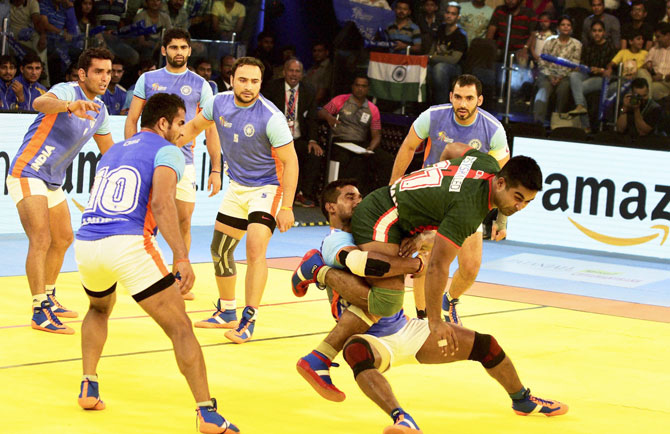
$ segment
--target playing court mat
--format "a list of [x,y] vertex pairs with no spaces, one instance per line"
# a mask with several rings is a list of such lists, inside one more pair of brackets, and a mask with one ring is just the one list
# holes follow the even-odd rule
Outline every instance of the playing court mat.
[[[670,323],[589,312],[589,304],[598,300],[585,298],[555,299],[555,294],[477,283],[458,307],[466,327],[494,335],[515,364],[524,385],[537,396],[566,402],[571,410],[564,416],[549,418],[539,416],[523,417],[513,414],[508,396],[478,363],[466,361],[445,365],[396,367],[386,374],[403,408],[410,412],[425,433],[667,433],[670,425]],[[0,316],[0,433],[183,433],[196,431],[194,405],[184,378],[179,374],[169,340],[121,287],[109,328],[109,336],[99,367],[101,394],[107,405],[105,412],[83,412],[76,403],[81,373],[80,348],[80,325],[87,303],[76,273],[61,274],[57,294],[62,303],[80,313],[80,318],[66,322],[78,332],[72,336],[37,333],[30,328],[25,276],[0,278],[3,305]],[[218,399],[220,412],[240,427],[243,433],[305,433],[336,434],[380,433],[392,420],[360,392],[346,363],[331,370],[334,383],[348,395],[343,403],[328,402],[317,395],[295,371],[296,360],[310,351],[334,324],[324,292],[311,287],[305,298],[294,298],[290,289],[290,268],[299,262],[297,258],[270,260],[271,270],[253,341],[243,345],[232,344],[223,337],[224,330],[195,329],[206,359],[211,394]],[[216,291],[210,263],[196,264],[196,299],[185,305],[193,322],[210,316]],[[413,296],[409,291],[404,302],[408,312],[414,313]],[[243,279],[238,280],[238,300],[243,300]],[[246,267],[240,263],[237,270],[243,277]],[[510,301],[517,294],[527,302]],[[631,311],[640,305],[625,303]]]

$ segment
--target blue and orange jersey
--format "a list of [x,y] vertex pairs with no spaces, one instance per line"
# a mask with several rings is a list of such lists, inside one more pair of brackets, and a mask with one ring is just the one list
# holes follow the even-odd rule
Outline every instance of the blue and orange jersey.
[[[342,269],[346,268],[338,261],[337,256],[340,250],[351,246],[356,247],[352,234],[341,230],[332,228],[330,233],[322,242],[321,251],[325,264],[334,268]],[[406,324],[408,320],[402,308],[400,311],[391,316],[381,318],[377,323],[373,324],[366,333],[378,337],[388,336],[397,332]],[[336,295],[333,299],[337,305],[333,307],[333,314],[339,320],[339,314],[345,310],[350,304],[349,302]]]
[[[185,120],[187,122],[191,120],[196,116],[203,106],[204,102],[210,99],[213,95],[212,90],[208,82],[203,78],[197,74],[189,70],[178,74],[169,72],[165,67],[157,70],[148,71],[141,75],[136,83],[133,95],[146,101],[153,95],[157,93],[169,93],[174,94],[183,99],[186,107]],[[182,147],[187,164],[193,164],[193,150],[195,143]]]
[[153,176],[155,168],[161,166],[169,167],[174,170],[178,181],[184,173],[184,157],[180,149],[157,134],[149,131],[141,131],[127,140],[115,144],[107,151],[98,164],[94,183],[88,204],[82,216],[82,224],[76,236],[80,240],[95,240],[117,235],[143,235],[147,237],[155,235],[157,226],[151,208],[151,199],[153,184]]
[[430,107],[425,111],[414,121],[413,126],[415,132],[420,139],[428,139],[424,156],[424,168],[438,162],[441,154],[447,144],[454,142],[464,143],[481,152],[489,154],[499,161],[510,154],[505,131],[502,125],[494,116],[478,107],[474,120],[468,125],[462,125],[456,122],[454,110],[452,104],[443,104]]
[[253,104],[247,107],[240,107],[235,102],[233,92],[227,91],[216,95],[203,105],[203,117],[216,123],[223,154],[224,170],[233,181],[245,186],[281,185],[282,181],[283,166],[276,154],[275,149],[292,143],[293,138],[283,113],[271,102],[261,95]]
[[[62,185],[66,170],[81,149],[95,135],[103,135],[110,134],[109,117],[104,102],[97,96],[93,101],[101,106],[98,113],[91,111],[87,112],[94,120],[83,119],[65,112],[50,114],[39,113],[29,128],[19,149],[10,167],[9,173],[15,177],[31,177],[43,180],[50,189],[56,189]],[[76,82],[56,84],[48,91],[59,99],[67,101],[89,100]]]
[[127,92],[125,88],[117,84],[113,92],[108,88],[101,98],[104,101],[110,115],[119,115],[125,103],[126,97]]

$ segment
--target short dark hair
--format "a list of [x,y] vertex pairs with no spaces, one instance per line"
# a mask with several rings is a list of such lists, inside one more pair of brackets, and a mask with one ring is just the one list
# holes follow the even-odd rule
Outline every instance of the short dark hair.
[[246,56],[248,57],[242,57],[236,60],[232,67],[231,75],[234,77],[237,69],[241,66],[247,65],[256,66],[260,69],[261,73],[261,78],[265,72],[265,66],[262,61],[254,57]]
[[321,210],[326,219],[329,219],[329,215],[325,207],[325,203],[336,203],[340,194],[339,189],[345,186],[350,185],[357,187],[358,185],[358,180],[351,178],[347,179],[340,179],[330,182],[323,190],[320,197],[320,204]]
[[202,57],[199,58],[194,61],[193,66],[196,70],[201,64],[206,63],[212,65],[211,61],[208,58]]
[[171,124],[178,113],[179,109],[186,111],[184,101],[178,96],[174,94],[164,93],[156,93],[148,99],[143,108],[140,123],[141,128],[149,127],[153,127],[161,118],[165,118]]
[[670,33],[670,22],[661,22],[657,25],[656,29],[660,34],[665,35],[669,33]]
[[641,28],[636,29],[631,27],[628,32],[628,34],[626,37],[626,41],[631,41],[635,39],[636,37],[640,36],[644,38],[644,35]]
[[543,177],[540,167],[534,159],[526,156],[515,156],[506,163],[496,176],[505,179],[508,186],[514,188],[520,184],[529,190],[534,191],[542,191]]
[[410,8],[408,9],[413,10],[411,1],[409,0],[397,0],[395,3],[394,7],[393,5],[394,10],[396,6],[401,3],[405,4]]
[[594,26],[599,24],[600,25],[605,29],[605,25],[603,21],[599,19],[594,19],[591,24],[590,26],[591,30]]
[[1,55],[0,58],[0,65],[3,65],[9,63],[13,65],[15,66],[13,67],[18,67],[18,64],[15,57],[10,55]]
[[186,40],[188,45],[191,46],[191,38],[190,33],[186,30],[179,28],[173,27],[165,32],[162,42],[162,47],[167,47],[173,39],[182,39]]
[[461,87],[472,85],[476,86],[475,87],[478,98],[482,93],[482,84],[480,80],[476,76],[469,74],[461,74],[452,84],[452,92],[457,85]]
[[649,85],[646,79],[639,77],[634,79],[631,83],[631,88],[634,89],[642,89],[644,88],[649,89]]
[[357,73],[352,81],[352,86],[354,82],[355,84],[356,79],[365,79],[368,83],[369,85],[370,80],[367,74],[363,72],[358,72],[360,73]]
[[38,62],[42,65],[42,61],[40,57],[35,53],[31,51],[29,51],[23,58],[21,62],[22,67],[27,65],[30,64]]
[[273,39],[273,41],[276,39],[274,35],[275,34],[273,34],[266,30],[262,31],[257,35],[257,41],[259,42],[263,39],[267,37],[269,37]]
[[124,60],[123,59],[119,57],[115,57],[112,61],[112,65],[117,64],[117,65],[121,65],[125,71],[125,69],[126,65]]
[[560,23],[564,20],[568,20],[573,28],[574,28],[574,19],[569,15],[565,14],[560,16],[557,22],[557,23],[560,27]]
[[89,48],[83,51],[78,60],[78,69],[83,69],[87,72],[92,63],[92,59],[96,59],[109,60],[113,62],[114,57],[112,53],[106,48],[97,47],[95,48]]
[[630,5],[631,9],[631,11],[634,6],[642,5],[646,12],[647,9],[644,0],[633,0]]

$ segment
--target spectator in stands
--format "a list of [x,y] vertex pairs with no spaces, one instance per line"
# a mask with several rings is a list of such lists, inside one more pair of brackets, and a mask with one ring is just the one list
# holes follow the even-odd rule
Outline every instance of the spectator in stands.
[[638,70],[638,77],[644,78],[647,82],[650,89],[652,99],[657,101],[664,97],[670,95],[670,23],[659,23],[658,28],[659,36],[657,40],[657,46],[652,47],[646,57],[644,67]]
[[269,82],[273,77],[273,66],[279,62],[275,62],[276,56],[274,51],[275,41],[274,35],[268,31],[264,30],[257,35],[257,46],[252,55],[254,57],[262,61],[265,67],[263,78],[263,82]]
[[284,65],[286,61],[291,59],[296,58],[296,49],[294,45],[289,44],[281,47],[279,51],[282,59],[281,64],[277,65],[277,64],[273,65],[273,69],[272,74],[273,79],[284,78]]
[[664,16],[661,21],[662,22],[670,22],[670,0],[668,0],[666,3],[665,15]]
[[23,92],[22,85],[16,81],[15,77],[17,72],[17,63],[15,57],[8,55],[2,55],[0,58],[0,109],[5,110],[14,110],[18,109],[18,104],[23,102]]
[[631,22],[624,24],[621,29],[622,38],[621,41],[621,48],[627,48],[627,41],[629,37],[629,33],[634,30],[639,30],[641,31],[645,41],[644,49],[648,51],[651,47],[653,43],[654,33],[654,27],[645,20],[647,13],[645,4],[643,0],[635,0],[631,3],[630,16]]
[[296,190],[295,205],[309,207],[314,207],[320,192],[319,185],[322,164],[324,160],[324,149],[318,144],[316,115],[315,92],[312,86],[303,80],[303,65],[298,59],[294,58],[286,61],[284,65],[284,77],[275,79],[266,85],[263,90],[263,95],[275,104],[284,114],[293,136],[293,140],[299,161],[299,177]]
[[620,49],[612,60],[608,65],[606,70],[604,76],[609,78],[612,74],[613,68],[621,63],[624,63],[623,72],[623,78],[627,80],[632,80],[637,75],[637,71],[644,66],[648,51],[643,49],[645,41],[640,29],[633,29],[628,35],[627,48]]
[[245,6],[234,0],[215,0],[212,7],[212,26],[213,34],[218,39],[230,41],[234,32],[239,37],[243,27],[246,14]]
[[77,81],[78,79],[78,64],[73,62],[67,70],[65,76],[65,82]]
[[[97,15],[94,0],[75,0],[74,6],[80,34],[85,35],[87,26],[88,26],[90,31],[98,26]],[[87,48],[103,46],[105,45],[102,33],[97,33],[94,35],[89,35]]]
[[213,0],[185,0],[185,4],[184,6],[188,12],[188,16],[190,21],[188,30],[193,39],[211,39],[212,31],[212,12]]
[[569,113],[573,115],[581,115],[582,123],[582,127],[588,132],[590,132],[590,126],[589,117],[585,116],[588,112],[587,108],[586,95],[595,92],[599,92],[602,87],[603,77],[609,64],[617,51],[610,39],[606,37],[606,33],[604,23],[598,19],[591,22],[591,35],[582,47],[581,58],[580,63],[590,67],[590,72],[588,75],[578,70],[572,71],[569,76],[571,90],[576,107]]
[[138,36],[136,40],[136,48],[142,58],[147,57],[154,57],[157,53],[158,48],[161,46],[161,33],[163,29],[167,30],[171,28],[172,23],[168,14],[160,10],[161,4],[161,0],[145,0],[145,7],[133,18],[133,23],[144,21],[145,27],[156,26],[156,32]]
[[46,63],[46,34],[41,23],[40,10],[38,0],[12,0],[10,9],[9,20],[9,30],[13,33],[15,38],[19,44],[40,54],[43,62]]
[[38,82],[43,69],[43,65],[41,60],[37,54],[30,52],[23,58],[20,69],[21,74],[17,76],[15,81],[21,85],[21,90],[23,94],[23,101],[19,103],[20,99],[17,96],[18,109],[26,111],[34,111],[32,104],[35,99],[48,91],[43,85]]
[[525,0],[525,6],[533,11],[537,17],[544,12],[552,13],[550,14],[555,15],[555,8],[553,2],[550,0]]
[[653,133],[661,115],[661,108],[659,104],[652,100],[649,96],[649,89],[647,81],[642,78],[636,78],[632,83],[632,90],[625,95],[624,94],[622,107],[616,125],[616,131],[621,134],[624,134],[630,137],[640,137],[647,136]]
[[422,46],[422,53],[428,53],[436,38],[438,29],[442,21],[440,16],[437,13],[439,6],[437,0],[423,0],[421,8],[421,12],[417,20],[417,24],[419,27],[421,32]]
[[308,83],[316,90],[316,105],[320,106],[327,102],[330,95],[330,91],[333,80],[333,67],[329,55],[329,50],[325,42],[316,42],[312,47],[312,51],[313,65],[307,70],[305,80]]
[[386,29],[389,39],[393,44],[391,52],[395,53],[406,54],[409,47],[409,54],[419,54],[422,48],[421,43],[421,32],[419,28],[411,19],[412,12],[410,0],[398,0],[394,7],[395,17],[395,21],[389,25]]
[[126,100],[127,94],[126,89],[119,84],[124,74],[124,62],[119,58],[115,58],[112,63],[111,77],[106,92],[101,97],[110,115],[120,115]]
[[173,28],[179,28],[183,30],[188,30],[190,22],[189,21],[189,13],[187,9],[185,4],[185,0],[169,0],[162,4],[162,11],[167,13],[169,15],[171,22]]
[[220,63],[220,73],[219,77],[216,81],[217,86],[220,92],[228,91],[232,89],[231,79],[232,71],[232,67],[235,61],[235,57],[230,55],[226,55],[221,58]]
[[461,3],[461,6],[459,22],[460,26],[465,30],[469,45],[472,40],[476,38],[485,38],[486,36],[488,26],[494,10],[486,4],[484,0],[475,0]]
[[[137,77],[141,76],[145,72],[156,69],[156,63],[154,59],[150,58],[143,58],[139,64],[139,68],[137,72]],[[127,115],[134,94],[135,82],[127,90],[126,99],[121,112],[122,115]]]
[[103,38],[108,49],[117,57],[123,58],[129,68],[138,64],[140,58],[138,52],[121,38],[117,35],[120,25],[121,18],[126,10],[126,0],[96,0],[94,5],[97,15],[97,20],[100,25],[107,27],[103,33]]
[[528,43],[530,54],[535,65],[539,64],[541,54],[545,44],[549,37],[555,35],[551,21],[552,17],[551,13],[545,12],[538,17],[538,22],[539,24],[537,30],[533,31]]
[[591,0],[590,3],[593,14],[585,18],[582,29],[581,42],[585,45],[591,36],[591,25],[593,21],[598,20],[604,23],[605,33],[606,38],[611,40],[614,45],[617,49],[621,47],[621,32],[619,20],[614,16],[605,12],[604,0]]
[[391,174],[394,160],[393,156],[379,147],[381,140],[381,120],[378,108],[367,98],[369,87],[369,79],[365,75],[355,77],[352,87],[352,93],[336,96],[317,112],[320,119],[327,121],[333,133],[333,143],[342,142],[349,142],[365,148],[368,154],[356,154],[335,144],[332,148],[331,160],[339,161],[339,178],[354,178],[360,181],[359,188],[364,195],[380,186],[386,185]]
[[40,0],[39,3],[41,18],[41,25],[46,32],[47,38],[47,62],[51,81],[55,83],[63,81],[66,70],[70,63],[76,62],[81,51],[81,45],[78,46],[73,39],[79,32],[73,5],[69,0]]
[[[567,111],[570,92],[570,80],[568,79],[571,69],[541,59],[539,63],[539,74],[537,80],[538,91],[535,96],[533,112],[535,122],[545,123],[548,105],[552,94],[556,93],[556,111],[560,113]],[[579,63],[581,55],[582,44],[576,39],[571,37],[572,29],[572,19],[564,14],[558,21],[558,35],[549,37],[543,49],[543,53],[566,59],[575,63]]]
[[432,92],[432,104],[443,104],[449,102],[449,96],[451,88],[451,80],[460,75],[462,71],[461,66],[463,57],[467,50],[467,37],[464,31],[457,25],[460,9],[460,4],[454,1],[448,4],[444,17],[444,23],[440,27],[437,34],[437,38],[430,52],[430,63],[429,68],[431,80],[430,83],[430,88]]
[[495,41],[498,47],[498,60],[502,61],[506,36],[508,15],[512,14],[512,28],[510,38],[510,52],[514,52],[517,58],[521,63],[529,61],[528,41],[535,28],[535,14],[531,9],[521,6],[521,0],[505,0],[505,5],[497,7],[494,11],[488,26],[486,37]]
[[206,58],[199,58],[194,62],[193,67],[195,72],[206,80],[209,84],[212,89],[213,94],[218,94],[218,87],[217,83],[211,80],[212,72],[212,66],[210,61]]

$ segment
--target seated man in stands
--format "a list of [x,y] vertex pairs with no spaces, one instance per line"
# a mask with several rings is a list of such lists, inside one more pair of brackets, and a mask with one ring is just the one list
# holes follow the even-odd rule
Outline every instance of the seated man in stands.
[[590,0],[591,9],[593,14],[584,19],[582,30],[581,40],[582,44],[587,44],[591,37],[590,31],[593,22],[598,20],[603,23],[605,30],[605,39],[609,39],[612,44],[618,49],[621,47],[621,31],[619,19],[610,14],[605,12],[604,0]]
[[44,68],[41,60],[37,54],[29,52],[23,59],[20,69],[20,74],[17,76],[15,81],[22,85],[23,101],[17,100],[19,110],[34,111],[33,103],[36,98],[44,94],[48,90],[38,81]]
[[457,24],[459,18],[460,6],[456,1],[449,1],[444,16],[444,23],[438,28],[435,42],[430,51],[430,84],[433,104],[443,104],[448,102],[452,79],[457,77],[462,73],[461,65],[468,46],[467,37],[464,31]]
[[632,83],[632,91],[623,96],[623,104],[616,125],[616,131],[621,134],[624,134],[632,138],[647,136],[653,134],[661,115],[661,106],[650,98],[649,93],[649,87],[647,81],[642,78],[636,78]]
[[17,66],[16,59],[12,56],[8,55],[2,55],[0,58],[0,109],[5,110],[16,110],[18,107],[18,103],[23,102],[23,92],[22,85],[16,80]]
[[393,53],[406,54],[409,47],[409,54],[419,54],[422,48],[421,39],[421,32],[418,26],[411,19],[412,10],[410,0],[398,0],[395,5],[394,10],[396,17],[395,21],[388,26],[386,30],[390,41],[395,44],[391,50]]
[[669,95],[670,95],[670,23],[660,23],[657,28],[658,36],[657,41],[657,45],[651,48],[645,59],[644,67],[638,70],[638,77],[644,78],[648,83],[653,100],[657,101]]
[[[379,147],[381,140],[381,120],[378,108],[367,97],[370,82],[366,75],[356,76],[352,85],[352,93],[339,95],[334,98],[318,111],[318,117],[328,122],[332,130],[333,142],[331,160],[339,162],[339,178],[354,178],[358,180],[361,191],[366,194],[378,187],[386,184],[390,176],[393,165],[394,157]],[[365,148],[366,153],[357,154],[336,145],[339,142],[350,142]]]

